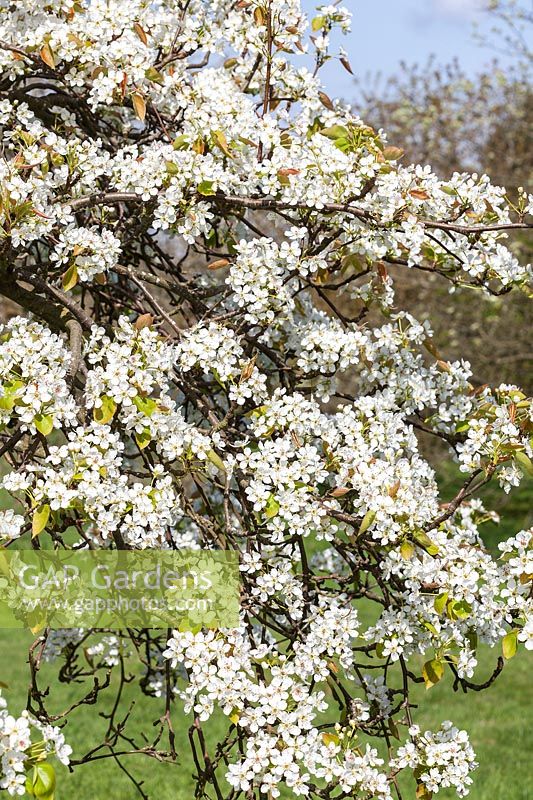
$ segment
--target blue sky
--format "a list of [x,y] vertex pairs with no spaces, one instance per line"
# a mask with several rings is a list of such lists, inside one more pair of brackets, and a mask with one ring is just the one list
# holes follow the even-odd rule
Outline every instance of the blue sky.
[[[353,12],[351,35],[334,39],[347,50],[354,73],[362,78],[367,72],[381,71],[385,77],[397,72],[400,61],[424,63],[433,52],[440,63],[446,63],[456,55],[465,69],[470,73],[475,73],[491,60],[492,55],[488,49],[479,46],[472,36],[473,23],[477,22],[481,30],[490,31],[491,24],[481,9],[481,0],[343,0],[343,4]],[[349,75],[336,60],[323,67],[322,78],[330,94],[347,99],[353,94],[352,81]],[[319,1],[303,0],[302,4],[311,16]]]

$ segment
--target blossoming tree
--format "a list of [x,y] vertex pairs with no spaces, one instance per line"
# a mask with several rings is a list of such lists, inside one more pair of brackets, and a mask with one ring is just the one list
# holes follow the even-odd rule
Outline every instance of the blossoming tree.
[[[328,51],[331,28],[349,29],[349,13],[339,5],[324,6],[308,21],[297,0],[23,0],[0,7],[0,122],[2,130],[0,292],[23,309],[2,328],[0,338],[0,452],[9,462],[1,483],[13,498],[13,508],[0,513],[0,535],[6,548],[24,536],[34,546],[152,549],[223,548],[239,552],[242,575],[241,622],[238,628],[192,632],[129,631],[114,638],[81,629],[40,634],[31,649],[32,685],[28,715],[17,720],[0,710],[1,783],[8,793],[51,798],[54,780],[49,752],[67,762],[71,751],[52,722],[64,722],[68,712],[51,717],[38,681],[42,660],[60,658],[63,677],[94,676],[85,714],[109,685],[100,675],[124,668],[124,641],[143,665],[138,689],[161,699],[161,724],[154,742],[137,744],[127,733],[127,721],[111,717],[106,741],[72,763],[119,756],[123,749],[162,759],[176,757],[172,709],[189,711],[191,755],[180,758],[195,773],[197,797],[400,798],[399,772],[411,773],[419,800],[452,786],[460,797],[467,793],[476,759],[466,734],[445,720],[437,731],[421,732],[412,703],[413,684],[443,682],[466,693],[489,687],[518,648],[533,649],[532,530],[501,543],[499,560],[485,549],[477,527],[489,517],[476,494],[490,480],[508,491],[532,471],[533,406],[516,385],[475,385],[468,362],[447,362],[429,328],[395,305],[394,284],[406,270],[435,274],[449,284],[495,295],[528,290],[532,269],[519,263],[507,245],[512,231],[530,226],[533,198],[522,191],[512,201],[484,175],[457,174],[443,181],[427,167],[402,164],[402,151],[323,91],[318,70],[331,57],[350,70],[346,56]],[[465,477],[454,499],[443,503],[434,471],[420,452],[424,437],[439,437]],[[494,673],[486,679],[476,676],[478,642],[495,647]],[[219,742],[211,736],[212,716],[225,727]],[[30,730],[39,730],[43,743],[31,745]]]

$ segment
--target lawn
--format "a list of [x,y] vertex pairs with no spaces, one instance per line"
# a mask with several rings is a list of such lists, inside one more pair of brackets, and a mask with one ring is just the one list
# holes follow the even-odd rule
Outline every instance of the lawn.
[[[533,692],[531,688],[533,653],[528,654],[521,649],[519,656],[508,663],[499,679],[489,690],[479,693],[451,693],[449,676],[428,692],[422,687],[416,687],[413,700],[421,705],[414,713],[415,720],[424,728],[435,728],[446,718],[469,731],[480,765],[474,776],[474,785],[469,795],[472,800],[533,800],[530,759],[533,748]],[[173,716],[181,762],[176,765],[161,764],[142,756],[130,756],[127,765],[137,778],[145,781],[144,788],[153,800],[193,800],[192,767],[187,735],[190,720],[176,709]],[[129,800],[139,796],[130,782],[111,758],[81,766],[72,773],[60,768],[57,800],[98,800],[107,796],[113,800]],[[8,684],[4,694],[12,711],[20,711],[25,705],[28,682],[27,651],[32,636],[20,631],[0,630],[0,680]],[[486,542],[495,549],[497,541],[531,524],[531,483],[505,498],[493,488],[486,489],[487,504],[498,509],[503,517],[501,526],[486,526]],[[112,696],[97,708],[82,707],[71,714],[65,733],[77,757],[99,741],[107,723],[97,713],[106,710],[112,701]],[[124,710],[136,698],[131,720],[132,729],[138,733],[144,730],[150,737],[153,733],[152,723],[163,713],[163,701],[138,695],[134,684],[127,687],[123,703]],[[57,682],[57,665],[44,665],[42,673],[51,686],[50,709],[57,711],[67,706],[81,694],[84,687]],[[489,675],[498,654],[485,648],[480,653],[480,677]],[[452,471],[444,476],[444,498],[451,497],[460,479]],[[414,783],[408,779],[402,783],[405,800],[414,800]],[[213,742],[224,721],[214,719],[212,727]],[[443,791],[438,797],[444,800],[457,796]],[[413,669],[420,673],[421,663],[412,663]]]

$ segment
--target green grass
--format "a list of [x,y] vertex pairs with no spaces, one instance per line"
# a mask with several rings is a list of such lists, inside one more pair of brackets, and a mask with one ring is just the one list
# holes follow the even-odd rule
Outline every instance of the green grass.
[[[153,800],[178,800],[192,798],[192,767],[188,763],[187,727],[190,723],[184,716],[176,713],[174,717],[179,752],[182,756],[178,764],[159,763],[144,756],[125,757],[124,762],[137,778],[145,781],[144,788]],[[72,773],[59,765],[57,800],[100,800],[104,798],[127,800],[139,797],[131,782],[112,759],[108,758],[77,767]],[[28,647],[32,640],[31,635],[21,631],[1,630],[0,635],[0,679],[9,685],[3,692],[11,713],[18,713],[25,707],[29,677],[27,662]],[[113,692],[109,690],[103,693],[97,706],[81,706],[73,711],[64,732],[74,751],[73,758],[78,757],[102,741],[107,725],[100,713],[110,712],[114,697]],[[164,700],[142,696],[134,683],[126,686],[120,708],[124,714],[134,699],[136,702],[128,726],[128,731],[138,736],[143,730],[151,739],[156,735],[153,723],[164,711]],[[41,671],[40,686],[51,685],[48,706],[50,713],[59,713],[86,693],[90,685],[58,683],[57,679],[58,665],[45,665]]]
[[[420,709],[415,713],[416,721],[423,729],[435,727],[443,719],[450,719],[458,726],[467,729],[479,763],[478,769],[473,773],[474,783],[469,796],[470,800],[533,800],[533,784],[531,778],[531,754],[533,750],[533,714],[531,680],[533,665],[533,655],[522,649],[515,659],[507,663],[502,673],[493,686],[483,692],[452,693],[449,676],[439,684],[427,692],[424,688],[419,688],[415,695],[420,701]],[[480,674],[486,679],[495,663],[497,653],[486,648],[480,652]],[[452,791],[442,791],[437,797],[443,800],[457,797]],[[406,796],[414,798],[414,791]]]
[[[420,706],[412,712],[416,722],[423,728],[436,728],[442,720],[449,719],[468,730],[480,764],[475,774],[469,800],[533,800],[533,787],[530,775],[530,755],[533,751],[533,693],[531,686],[533,655],[521,649],[519,655],[506,665],[502,675],[491,688],[484,692],[455,693],[451,691],[450,676],[428,692],[422,687],[415,687],[412,700]],[[175,707],[173,719],[180,759],[177,765],[162,764],[142,756],[129,756],[123,761],[137,779],[144,779],[144,788],[153,800],[193,800],[192,764],[187,735],[190,720]],[[132,800],[139,796],[131,783],[111,758],[78,767],[71,773],[60,767],[57,800],[102,800]],[[9,685],[3,692],[13,713],[25,708],[28,683],[27,649],[32,637],[21,631],[0,630],[0,679]],[[495,550],[498,541],[532,524],[532,486],[530,482],[506,497],[494,487],[488,487],[483,495],[488,507],[497,509],[502,515],[502,524],[485,526],[484,535],[488,546]],[[70,715],[65,733],[76,758],[99,742],[107,724],[99,713],[110,709],[112,692],[97,706],[81,706]],[[133,682],[126,687],[122,707],[124,711],[135,701],[129,725],[134,734],[146,733],[149,738],[154,734],[153,722],[163,713],[163,700],[141,696]],[[88,685],[58,683],[57,665],[43,665],[41,681],[50,685],[49,707],[52,712],[60,711],[88,690]],[[452,469],[443,475],[443,500],[451,499],[461,482],[461,477]],[[482,680],[491,673],[498,653],[485,648],[480,651],[480,676]],[[206,727],[211,742],[216,742],[227,721],[214,717]],[[401,784],[405,800],[414,800],[414,782],[407,775]],[[437,796],[442,800],[457,797],[453,792],[442,792]],[[421,662],[411,665],[420,674]]]
[[[452,693],[449,676],[428,692],[422,687],[416,687],[412,700],[420,705],[412,714],[423,729],[437,727],[443,719],[451,719],[455,724],[468,730],[480,764],[474,775],[474,784],[469,797],[474,800],[533,800],[533,791],[530,778],[530,756],[533,751],[533,720],[531,682],[533,656],[523,652],[507,664],[502,675],[491,688],[483,692]],[[123,761],[137,778],[145,781],[144,788],[153,800],[193,800],[192,764],[187,735],[190,719],[176,709],[172,714],[180,756],[179,764],[162,764],[142,756],[130,756]],[[57,800],[99,800],[108,796],[111,800],[129,800],[138,796],[132,785],[111,758],[78,767],[70,774],[66,768],[59,768]],[[25,706],[28,681],[27,650],[31,637],[18,631],[0,631],[0,679],[9,684],[4,694],[12,711],[20,711]],[[110,696],[96,706],[85,706],[75,710],[70,717],[65,733],[77,756],[96,744],[102,737],[107,723],[98,714],[110,709]],[[140,696],[133,683],[126,690],[122,707],[125,711],[133,698],[137,700],[130,722],[130,730],[137,734],[143,731],[149,736],[153,734],[152,724],[163,711],[163,700]],[[57,683],[57,666],[44,666],[43,671],[51,686],[49,709],[59,711],[79,697],[84,686]],[[484,648],[481,654],[481,675],[488,675],[497,654]],[[402,782],[405,800],[414,800],[414,782],[407,775]],[[213,743],[224,729],[225,721],[214,718],[210,732]],[[443,800],[457,796],[452,792],[443,792],[438,795]]]

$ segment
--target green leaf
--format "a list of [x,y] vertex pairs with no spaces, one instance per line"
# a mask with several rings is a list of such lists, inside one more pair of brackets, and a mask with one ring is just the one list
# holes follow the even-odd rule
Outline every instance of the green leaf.
[[415,553],[415,548],[414,544],[406,539],[405,541],[401,543],[400,548],[400,554],[404,561],[410,561]]
[[230,721],[235,725],[237,725],[240,719],[241,715],[239,710],[238,709],[234,709],[229,716]]
[[478,638],[477,634],[474,630],[470,630],[467,634],[467,638],[470,646],[470,648],[474,653],[477,649],[478,643]]
[[524,452],[520,451],[515,453],[514,458],[518,464],[524,474],[530,477],[533,477],[533,462]]
[[323,743],[327,746],[331,743],[331,744],[338,745],[340,740],[338,734],[334,733],[324,732],[321,734]]
[[420,546],[430,555],[437,555],[439,551],[437,546],[427,535],[424,531],[420,530],[413,533],[413,537],[416,543]]
[[391,735],[398,740],[400,740],[401,739],[398,728],[395,721],[390,716],[388,724]]
[[42,612],[38,612],[33,609],[26,617],[26,624],[34,635],[38,634],[45,629],[48,623]]
[[19,379],[15,378],[10,378],[5,381],[4,385],[4,389],[7,393],[11,393],[16,392],[20,389],[25,385],[23,381]]
[[414,546],[411,541],[405,540],[400,547],[400,553],[401,557],[405,560],[409,560],[414,556],[415,550]]
[[511,659],[516,654],[518,641],[517,637],[518,635],[518,631],[511,631],[510,633],[506,634],[502,640],[502,650],[504,658],[507,660]]
[[468,420],[464,421],[460,421],[456,424],[455,428],[455,432],[458,433],[466,432],[470,427],[470,422],[471,421]]
[[45,528],[48,522],[50,515],[50,505],[46,503],[37,506],[33,513],[32,520],[32,539],[38,536]]
[[207,459],[221,471],[225,472],[225,467],[224,463],[218,454],[214,450],[210,450],[207,454]]
[[425,681],[426,689],[430,689],[442,679],[444,672],[444,667],[441,661],[437,659],[432,659],[424,664],[422,671],[422,675]]
[[181,170],[180,167],[173,162],[171,161],[167,161],[165,162],[166,168],[166,170],[169,175],[174,176],[180,173]]
[[274,517],[278,514],[280,509],[280,505],[273,494],[271,494],[268,499],[265,508],[265,518],[270,519]]
[[435,611],[440,615],[445,609],[448,598],[448,591],[440,594],[435,598],[434,605]]
[[215,194],[215,191],[213,187],[213,181],[209,180],[204,180],[197,185],[197,189],[198,193],[204,196],[210,196]]
[[41,762],[34,765],[31,780],[32,795],[40,800],[54,800],[54,796],[56,785],[56,776],[54,768],[49,762]]
[[157,410],[157,402],[153,398],[147,397],[143,397],[138,395],[133,398],[133,402],[137,409],[147,417],[151,417],[153,413]]
[[65,272],[62,277],[62,286],[64,291],[68,291],[76,286],[78,279],[78,275],[77,266],[74,262]]
[[113,418],[117,407],[115,401],[107,395],[103,395],[101,398],[101,407],[93,409],[93,417],[96,422],[100,424],[108,424]]
[[142,450],[150,444],[151,440],[151,433],[149,428],[145,427],[141,433],[135,433],[135,440],[140,449]]
[[164,77],[161,72],[158,71],[155,67],[151,66],[145,72],[145,77],[149,80],[156,83],[161,84],[164,82]]
[[349,139],[345,137],[341,137],[334,140],[333,145],[338,149],[345,153],[350,151],[351,147]]
[[457,619],[465,619],[469,617],[472,611],[472,607],[465,599],[460,601],[452,601],[448,603],[448,615],[452,620]]
[[376,511],[368,510],[362,520],[359,530],[359,535],[363,535],[370,527],[373,523],[376,517]]
[[375,649],[377,657],[381,659],[382,658],[384,657],[384,643],[379,641],[376,645],[376,649]]
[[33,421],[37,430],[44,436],[48,436],[53,429],[54,423],[54,419],[52,415],[36,414]]
[[317,16],[312,19],[311,24],[312,31],[316,32],[320,30],[324,25],[327,19],[323,16]]
[[6,392],[4,395],[0,396],[0,410],[8,411],[12,411],[15,404],[16,398],[14,394]]
[[429,261],[435,261],[436,257],[435,250],[428,244],[424,243],[421,248],[422,255]]
[[176,137],[173,142],[173,150],[180,150],[187,149],[189,145],[188,137],[182,134]]
[[230,158],[234,158],[231,152],[225,135],[223,131],[217,130],[211,132],[212,139],[214,144],[219,147],[226,156]]
[[435,627],[432,623],[426,620],[422,620],[422,625],[431,633],[436,636],[438,635],[437,629]]
[[328,127],[326,127],[320,130],[321,134],[332,140],[336,140],[342,138],[349,138],[349,130],[344,126],[338,124]]

